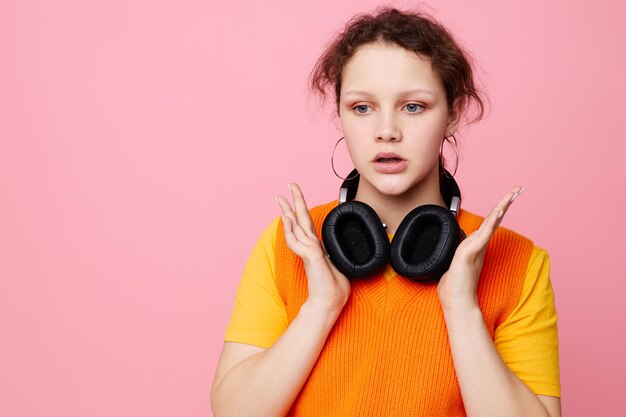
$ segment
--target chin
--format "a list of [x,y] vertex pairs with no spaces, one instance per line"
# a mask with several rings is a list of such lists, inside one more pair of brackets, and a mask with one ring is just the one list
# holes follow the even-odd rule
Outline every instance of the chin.
[[384,174],[386,178],[382,178],[378,179],[372,184],[377,191],[382,194],[390,196],[397,196],[401,195],[407,191],[410,185],[408,180],[399,175],[393,175]]

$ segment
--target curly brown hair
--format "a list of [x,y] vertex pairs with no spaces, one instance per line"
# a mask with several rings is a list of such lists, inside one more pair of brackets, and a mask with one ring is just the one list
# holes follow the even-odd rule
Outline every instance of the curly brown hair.
[[413,11],[401,11],[392,7],[383,7],[376,10],[376,14],[359,14],[350,19],[343,30],[327,48],[317,61],[309,77],[309,85],[312,91],[318,93],[325,102],[328,87],[334,87],[334,92],[337,115],[339,115],[339,106],[342,81],[342,72],[346,64],[360,46],[374,42],[380,42],[398,45],[419,55],[430,59],[434,71],[441,79],[445,89],[448,108],[451,114],[455,109],[465,114],[473,101],[476,108],[476,114],[472,122],[482,118],[485,110],[482,94],[476,86],[469,54],[460,47],[449,32],[433,18],[425,13]]

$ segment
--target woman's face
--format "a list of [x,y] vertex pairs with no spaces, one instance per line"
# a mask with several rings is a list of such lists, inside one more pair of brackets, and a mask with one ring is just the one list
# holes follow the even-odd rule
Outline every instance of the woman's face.
[[363,188],[389,196],[400,196],[413,189],[427,177],[436,178],[438,187],[438,163],[440,147],[444,137],[454,133],[458,122],[449,117],[448,106],[442,82],[434,72],[429,61],[401,47],[372,43],[360,47],[343,69],[339,115],[348,150],[355,167],[361,175],[359,189]]

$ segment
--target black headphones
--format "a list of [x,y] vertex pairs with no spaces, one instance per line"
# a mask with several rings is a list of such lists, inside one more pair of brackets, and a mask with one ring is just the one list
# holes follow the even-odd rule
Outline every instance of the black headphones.
[[349,278],[371,277],[379,272],[388,261],[398,274],[420,282],[436,282],[448,270],[457,247],[466,236],[456,220],[460,207],[461,197],[457,183],[447,170],[440,174],[440,190],[449,209],[433,204],[421,205],[409,212],[399,225],[390,244],[385,230],[386,226],[370,206],[360,201],[352,201],[356,194],[360,177],[355,168],[341,186],[338,206],[331,210],[325,218],[322,227],[322,237],[328,256],[337,269]]

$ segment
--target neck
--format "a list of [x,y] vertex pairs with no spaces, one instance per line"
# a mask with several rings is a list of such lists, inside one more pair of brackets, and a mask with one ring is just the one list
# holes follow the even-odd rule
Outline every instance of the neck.
[[387,225],[386,232],[394,235],[400,223],[410,211],[419,206],[427,204],[435,204],[443,207],[447,207],[440,191],[438,166],[432,171],[424,179],[400,195],[388,195],[380,193],[372,184],[360,178],[355,200],[364,202],[374,209],[383,223]]

